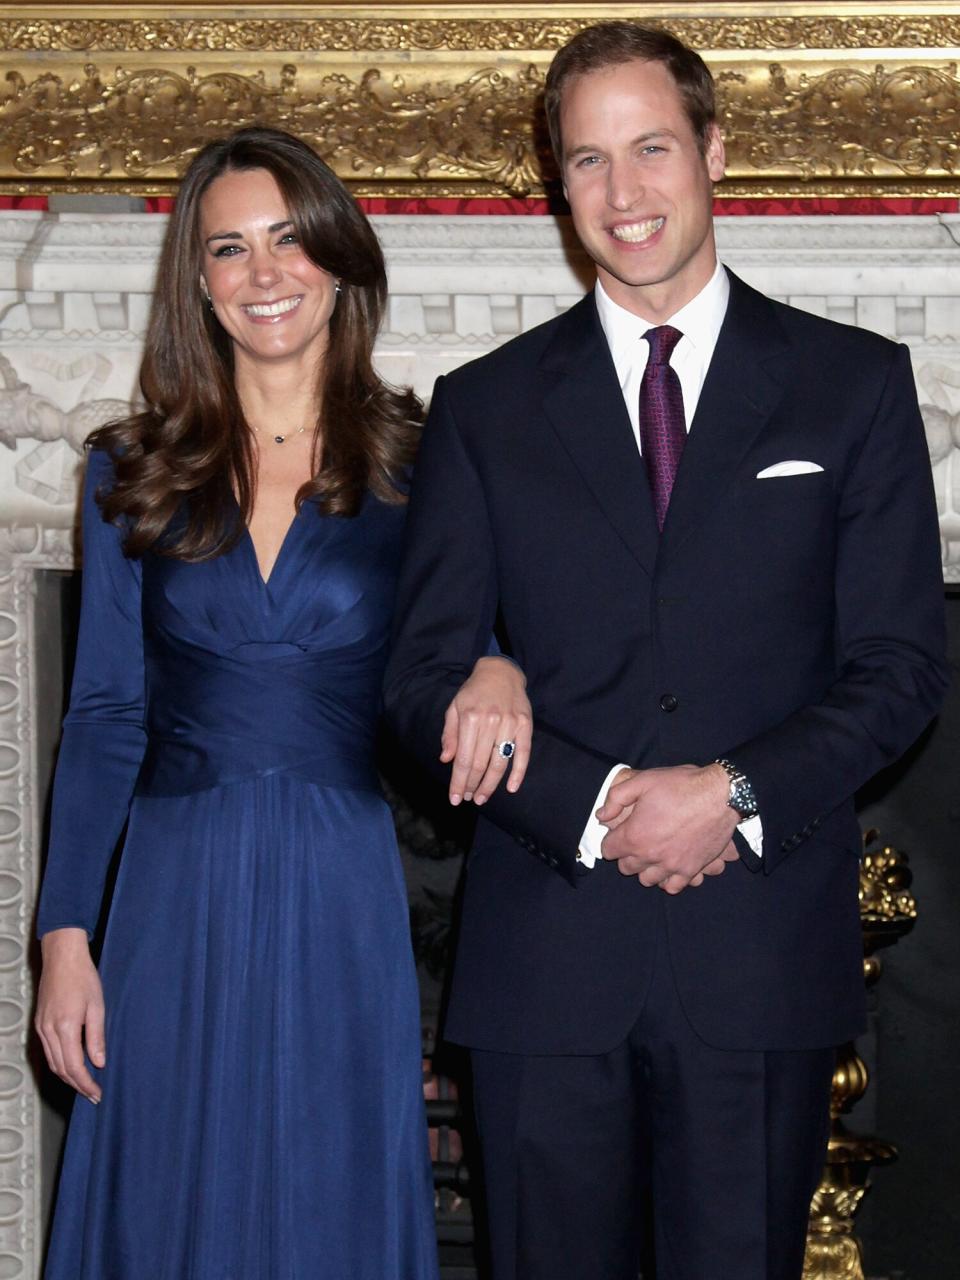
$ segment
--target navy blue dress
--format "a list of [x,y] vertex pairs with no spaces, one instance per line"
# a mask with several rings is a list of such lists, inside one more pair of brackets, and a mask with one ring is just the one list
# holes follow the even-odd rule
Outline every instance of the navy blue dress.
[[380,794],[371,758],[404,511],[369,497],[356,518],[320,517],[311,503],[294,519],[268,583],[263,583],[249,535],[219,558],[193,565],[151,554],[136,562],[122,556],[120,531],[102,521],[92,495],[112,475],[105,455],[92,454],[85,491],[83,601],[76,670],[55,783],[52,840],[39,917],[40,932],[67,925],[95,928],[111,850],[129,822],[100,967],[105,994],[107,1058],[99,1107],[78,1096],[71,1119],[46,1278],[58,1280],[435,1280],[437,1268],[422,1088],[418,1001],[403,879],[389,810]]

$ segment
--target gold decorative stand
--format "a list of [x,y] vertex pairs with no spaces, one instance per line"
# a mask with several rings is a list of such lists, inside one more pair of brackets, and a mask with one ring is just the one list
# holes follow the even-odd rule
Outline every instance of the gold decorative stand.
[[[831,1128],[825,1170],[811,1206],[803,1280],[864,1280],[862,1249],[854,1230],[856,1214],[868,1186],[871,1168],[896,1160],[896,1147],[879,1139],[852,1134],[841,1117],[854,1108],[869,1084],[868,1069],[852,1043],[840,1048],[832,1083]],[[892,945],[912,929],[917,915],[916,902],[909,890],[912,878],[906,855],[880,843],[877,831],[869,830],[864,837],[865,852],[860,874],[860,908],[864,942],[864,974],[867,985],[872,986],[881,974],[880,950]]]

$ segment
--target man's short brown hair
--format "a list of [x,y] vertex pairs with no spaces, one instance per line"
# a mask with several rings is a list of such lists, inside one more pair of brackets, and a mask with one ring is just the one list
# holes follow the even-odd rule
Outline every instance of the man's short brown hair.
[[548,70],[545,87],[544,106],[553,151],[562,172],[563,152],[560,122],[560,112],[563,94],[571,81],[585,74],[637,60],[660,62],[667,67],[678,86],[686,113],[702,151],[705,150],[709,130],[716,118],[714,83],[712,75],[701,57],[669,32],[630,21],[608,21],[583,29],[557,52]]

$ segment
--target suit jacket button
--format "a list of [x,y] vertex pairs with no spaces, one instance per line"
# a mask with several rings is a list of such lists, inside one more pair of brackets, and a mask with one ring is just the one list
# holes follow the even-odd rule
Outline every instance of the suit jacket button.
[[660,697],[659,704],[662,711],[669,713],[675,711],[679,705],[677,697],[669,692]]

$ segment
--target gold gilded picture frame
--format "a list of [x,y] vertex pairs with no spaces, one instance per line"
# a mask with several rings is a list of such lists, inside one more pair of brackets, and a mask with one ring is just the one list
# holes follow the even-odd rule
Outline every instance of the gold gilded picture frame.
[[396,197],[528,197],[550,189],[549,163],[537,123],[537,103],[547,65],[556,49],[580,27],[606,17],[635,17],[669,28],[702,52],[717,79],[729,164],[721,194],[731,196],[954,196],[960,193],[960,4],[741,3],[560,4],[395,3],[380,5],[88,4],[0,6],[0,193],[103,192],[142,195],[170,194],[189,157],[207,140],[251,121],[280,126],[311,140],[358,195]]

